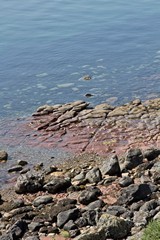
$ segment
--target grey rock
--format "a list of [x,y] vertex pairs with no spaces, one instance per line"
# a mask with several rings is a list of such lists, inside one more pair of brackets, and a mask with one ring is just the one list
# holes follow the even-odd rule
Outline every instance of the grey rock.
[[51,206],[51,208],[49,210],[49,215],[53,223],[54,222],[57,220],[57,215],[61,212],[63,212],[71,209],[76,208],[75,203],[74,204],[70,203],[65,204],[64,202],[60,203],[62,202],[59,202],[55,205]]
[[23,236],[23,235],[25,232],[27,228],[27,223],[25,221],[21,220],[18,221],[13,225],[11,227],[7,232],[6,234],[7,238],[6,239],[4,234],[4,239],[2,235],[2,238],[0,238],[1,240],[5,239],[3,240],[16,240]]
[[85,170],[83,170],[71,180],[76,181],[84,180],[86,175],[87,174],[83,171]]
[[35,199],[34,198],[33,205],[36,207],[42,204],[46,204],[52,202],[53,198],[54,197],[47,195],[43,195],[45,196],[40,196]]
[[156,149],[153,148],[145,150],[143,154],[145,158],[146,158],[150,161],[154,160],[156,158],[160,155],[160,149]]
[[153,220],[160,220],[160,210],[153,218]]
[[95,167],[89,171],[86,175],[86,179],[91,183],[97,183],[101,181],[102,179],[102,175],[98,167]]
[[100,209],[106,204],[100,199],[99,199],[95,201],[90,203],[90,204],[87,205],[87,209],[90,210]]
[[133,183],[133,179],[131,177],[127,176],[123,177],[119,180],[120,187],[121,186],[122,187],[126,187],[132,184]]
[[57,226],[61,228],[62,227],[63,227],[65,223],[66,223],[70,220],[76,220],[78,218],[79,214],[79,210],[76,208],[72,209],[70,209],[66,211],[60,212],[57,216]]
[[6,233],[8,234],[2,234],[4,235],[0,236],[0,240],[14,240],[13,235],[12,237],[11,233]]
[[77,229],[77,227],[73,220],[69,220],[63,227],[64,230],[70,230]]
[[125,220],[122,218],[121,218],[107,214],[105,213],[104,215],[103,213],[99,220],[97,224],[100,228],[101,226],[105,232],[105,236],[109,238],[117,239],[121,239],[126,237],[130,232],[133,225],[133,223],[131,221]]
[[143,207],[144,202],[141,200],[142,201],[132,203],[130,206],[131,211],[138,211],[139,210],[142,205]]
[[30,236],[28,237],[27,237],[23,240],[39,240],[39,237],[37,236]]
[[65,179],[59,178],[54,178],[53,180],[44,185],[44,190],[48,191],[48,192],[53,194],[56,193],[66,190],[69,186],[70,188],[71,183],[70,179],[66,178]]
[[11,217],[21,214],[33,211],[33,210],[32,206],[23,206],[25,207],[21,207],[14,209],[13,209],[8,213],[9,215],[9,217]]
[[37,231],[41,228],[39,227],[42,227],[42,223],[36,222],[30,222],[32,223],[28,224],[28,229],[32,232]]
[[101,196],[102,194],[101,190],[97,187],[95,186],[87,186],[86,189],[88,191],[94,192],[97,196]]
[[78,201],[82,204],[86,205],[96,200],[97,200],[97,194],[93,191],[85,190],[81,192],[78,198]]
[[88,225],[92,226],[96,225],[96,223],[99,217],[99,215],[98,211],[94,210],[89,210],[87,211],[82,214],[82,217],[86,219],[88,224]]
[[140,149],[131,149],[126,153],[125,162],[125,168],[129,170],[130,170],[136,167],[142,163],[143,161],[143,157],[142,153]]
[[69,234],[71,238],[75,238],[76,236],[80,234],[80,230],[78,229],[71,229],[70,231],[69,229]]
[[76,225],[80,228],[87,226],[88,222],[86,218],[82,217],[79,217],[75,222]]
[[105,231],[106,230],[102,227],[94,227],[86,230],[81,234],[77,237],[76,236],[75,240],[94,240],[92,239],[99,240],[106,240]]
[[139,211],[138,212],[134,212],[134,214],[133,221],[135,226],[137,227],[142,226],[142,227],[146,226],[147,223],[150,216],[149,212]]
[[107,210],[106,211],[108,214],[116,216],[119,216],[127,211],[127,209],[125,207],[117,205],[112,205],[114,206],[108,206]]
[[19,176],[16,183],[15,188],[16,193],[34,193],[42,189],[43,184],[44,182],[44,178],[42,174],[27,172],[29,173],[24,174]]
[[152,192],[149,184],[131,184],[131,185],[127,187],[122,189],[121,194],[120,198],[119,196],[118,202],[120,205],[123,204],[128,204],[126,203],[130,204],[134,202],[136,202],[140,200],[142,200],[146,198],[151,195]]
[[6,151],[2,150],[0,152],[0,161],[6,161],[8,158],[8,153]]
[[151,200],[145,203],[140,207],[140,211],[148,212],[155,209],[158,205],[157,201],[154,199]]
[[115,175],[119,176],[121,175],[121,171],[117,155],[115,155],[110,159],[105,161],[102,166],[100,170],[101,170],[102,174],[105,175],[107,174],[112,176]]

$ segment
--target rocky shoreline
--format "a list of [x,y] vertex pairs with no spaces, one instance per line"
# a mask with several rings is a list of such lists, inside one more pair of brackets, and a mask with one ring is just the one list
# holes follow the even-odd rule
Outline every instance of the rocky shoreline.
[[[7,171],[14,172],[21,172],[16,182],[12,188],[0,191],[0,240],[22,239],[27,240],[60,240],[67,239],[88,240],[125,239],[129,240],[140,239],[144,228],[151,219],[160,219],[160,205],[159,196],[160,172],[159,168],[160,152],[160,99],[153,99],[142,103],[139,99],[122,106],[115,107],[104,103],[91,108],[84,101],[77,101],[69,104],[49,106],[41,106],[33,116],[16,131],[15,144],[19,141],[34,147],[57,148],[72,152],[74,157],[68,161],[61,164],[46,166],[40,163],[31,170],[25,166],[24,162],[19,162]],[[0,158],[6,162],[7,153],[1,151]],[[10,145],[9,133],[4,135],[4,141]]]
[[45,169],[41,168],[35,170],[31,170],[26,173],[20,174],[14,187],[5,191],[1,190],[0,215],[1,221],[0,226],[1,240],[19,239],[30,240],[60,240],[67,239],[88,240],[124,239],[131,240],[140,238],[144,228],[151,219],[160,219],[160,202],[159,198],[160,194],[159,188],[160,180],[160,149],[149,149],[142,152],[140,149],[129,149],[121,159],[116,154],[109,158],[98,159],[98,161],[94,161],[94,157],[87,162],[87,158],[79,161],[80,165],[76,168],[69,166],[62,169],[52,165]]

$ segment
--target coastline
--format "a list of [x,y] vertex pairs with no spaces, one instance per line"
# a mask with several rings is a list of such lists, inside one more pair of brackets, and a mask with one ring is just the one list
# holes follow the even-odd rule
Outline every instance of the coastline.
[[[150,169],[159,162],[160,136],[160,98],[142,102],[138,99],[129,103],[116,107],[104,103],[91,108],[85,101],[78,101],[66,104],[50,106],[47,105],[39,107],[32,117],[22,120],[18,120],[12,125],[9,124],[7,130],[4,129],[4,125],[0,128],[3,138],[0,145],[7,146],[12,149],[12,162],[9,158],[6,163],[0,163],[7,166],[6,171],[15,166],[19,156],[21,160],[28,160],[28,172],[21,173],[21,175],[30,174],[33,170],[45,176],[45,182],[55,178],[70,178],[72,183],[71,186],[79,186],[84,185],[82,189],[76,190],[70,193],[65,189],[56,193],[52,197],[57,201],[64,199],[73,198],[77,199],[82,190],[88,189],[89,186],[95,186],[101,189],[103,198],[97,197],[105,202],[105,206],[114,206],[117,202],[123,189],[120,182],[127,177],[132,179],[128,186],[132,185],[141,186],[140,184],[156,184],[157,179],[153,181],[153,176],[150,178]],[[25,192],[17,195],[14,189],[19,172],[20,171],[8,173],[10,177],[10,183],[5,188],[0,190],[1,200],[1,216],[3,221],[6,221],[4,216],[8,216],[7,221],[11,227],[14,223],[18,216],[15,219],[9,215],[9,210],[2,211],[2,206],[15,200],[15,198],[24,200],[25,205],[35,199],[48,193],[41,189],[39,189],[34,193]],[[121,169],[119,173],[110,174],[106,173],[98,180],[86,182],[86,178],[78,179],[73,179],[83,172],[87,173],[95,169],[100,169],[106,160],[113,164],[113,155],[118,156],[118,161]],[[131,168],[125,169],[123,164],[129,151],[136,151],[140,148],[140,154],[136,155],[140,162]],[[153,199],[158,199],[159,189],[155,190],[151,192],[152,197],[146,200],[147,196],[143,196],[144,200],[143,204]],[[51,240],[50,235],[40,234],[38,239],[47,240]],[[56,240],[61,239],[71,239],[55,233],[52,233]],[[143,230],[147,223],[142,224],[140,228],[136,228],[136,234]],[[147,159],[147,151],[154,155],[151,159]],[[142,174],[141,166],[147,166]],[[108,191],[107,200],[104,200],[106,191]],[[48,168],[52,169],[47,175],[46,172]],[[81,203],[79,202],[77,207],[81,209]],[[3,227],[1,231],[1,234],[5,233]],[[29,159],[27,159],[27,155],[33,156]],[[77,229],[77,235],[79,235],[79,228]],[[132,233],[127,233],[128,238]],[[69,205],[65,210],[72,207]],[[24,238],[17,239],[27,239],[28,235]],[[76,230],[73,234],[76,236]],[[37,154],[42,152],[45,154]],[[11,165],[6,165],[10,162]],[[27,150],[22,151],[23,148]]]

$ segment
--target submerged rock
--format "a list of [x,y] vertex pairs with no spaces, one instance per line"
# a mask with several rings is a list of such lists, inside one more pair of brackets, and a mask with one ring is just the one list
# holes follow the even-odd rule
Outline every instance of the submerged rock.
[[6,161],[8,158],[8,153],[6,151],[2,150],[0,150],[0,161]]

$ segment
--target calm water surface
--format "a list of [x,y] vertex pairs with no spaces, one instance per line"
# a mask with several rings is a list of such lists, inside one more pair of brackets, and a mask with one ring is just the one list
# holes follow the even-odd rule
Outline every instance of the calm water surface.
[[[136,0],[132,1],[120,0],[83,0],[79,1],[67,0],[64,1],[60,0],[30,0],[26,1],[10,0],[0,0],[0,107],[1,105],[0,117],[13,116],[21,116],[30,115],[39,105],[46,104],[62,103],[79,99],[83,99],[93,104],[100,103],[105,101],[116,104],[123,103],[135,98],[139,98],[146,99],[160,96],[160,0]],[[84,81],[83,76],[87,74],[92,76],[91,81]],[[88,98],[84,95],[88,93],[94,95]]]

